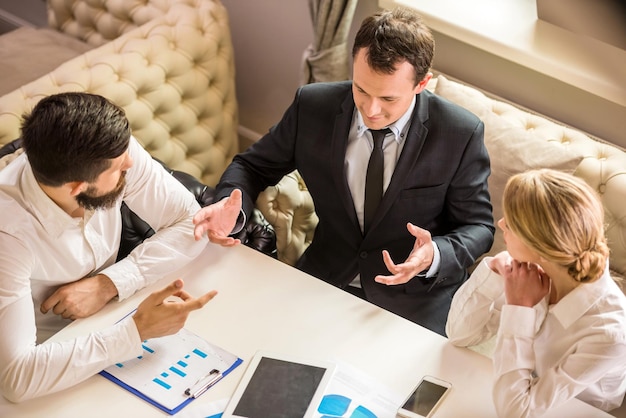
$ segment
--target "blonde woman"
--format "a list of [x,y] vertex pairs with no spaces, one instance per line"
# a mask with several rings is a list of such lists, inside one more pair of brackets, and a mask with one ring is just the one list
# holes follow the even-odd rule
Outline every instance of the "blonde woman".
[[496,335],[496,344],[493,358],[495,377],[493,392],[497,413],[503,417],[536,417],[574,397],[607,411],[620,406],[626,390],[626,297],[608,273],[608,249],[604,232],[603,208],[595,193],[587,184],[573,176],[552,170],[531,170],[514,176],[508,182],[503,195],[504,218],[499,220],[498,225],[503,231],[508,250],[483,260],[469,279],[454,296],[446,328],[447,335],[453,344],[460,346],[476,345]]

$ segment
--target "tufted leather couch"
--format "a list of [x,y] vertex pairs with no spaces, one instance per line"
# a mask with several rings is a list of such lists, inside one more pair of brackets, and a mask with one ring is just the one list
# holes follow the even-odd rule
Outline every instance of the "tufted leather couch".
[[[49,38],[53,35],[85,45],[89,50],[70,59],[50,71],[45,71],[40,78],[25,81],[20,87],[0,97],[0,146],[18,137],[21,115],[43,97],[61,91],[83,91],[103,95],[125,109],[135,136],[152,155],[173,169],[190,174],[208,185],[214,186],[228,163],[238,150],[237,127],[237,109],[234,80],[234,63],[227,11],[218,0],[47,0],[50,31],[39,36]],[[32,67],[58,51],[56,43],[39,49],[20,52],[31,55]],[[34,30],[29,36],[38,36]],[[0,73],[0,85],[4,78]]]
[[[429,90],[468,109],[479,116],[485,124],[485,142],[490,154],[492,169],[489,185],[496,220],[502,216],[500,201],[504,185],[510,175],[527,169],[544,167],[569,172],[583,179],[598,191],[605,208],[606,228],[611,253],[610,266],[614,277],[626,277],[626,172],[626,151],[616,146],[484,92],[438,73],[429,84]],[[311,198],[299,174],[294,172],[282,180],[277,186],[267,189],[257,200],[257,206],[276,230],[279,259],[289,263],[295,262],[310,243],[317,220]],[[498,229],[490,255],[505,249],[505,244],[501,233]],[[619,282],[624,290],[626,280]]]

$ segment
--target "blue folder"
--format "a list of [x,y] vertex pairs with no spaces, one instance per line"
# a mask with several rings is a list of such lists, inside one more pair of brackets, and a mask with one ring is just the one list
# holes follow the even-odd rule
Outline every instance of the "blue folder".
[[235,355],[212,344],[184,328],[176,334],[144,341],[143,346],[144,351],[142,355],[124,362],[115,364],[100,372],[101,375],[172,416],[196,398],[185,395],[186,388],[191,388],[214,369],[220,372],[219,378],[211,383],[211,387],[242,363],[242,359]]

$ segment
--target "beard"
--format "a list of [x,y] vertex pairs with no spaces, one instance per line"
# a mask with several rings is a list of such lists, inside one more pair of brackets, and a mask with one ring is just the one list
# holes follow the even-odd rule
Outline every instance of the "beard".
[[117,184],[113,190],[102,195],[98,195],[98,191],[96,187],[92,185],[88,186],[87,190],[78,194],[76,198],[77,203],[86,210],[108,209],[113,207],[122,193],[126,185],[125,176],[126,172],[123,172]]

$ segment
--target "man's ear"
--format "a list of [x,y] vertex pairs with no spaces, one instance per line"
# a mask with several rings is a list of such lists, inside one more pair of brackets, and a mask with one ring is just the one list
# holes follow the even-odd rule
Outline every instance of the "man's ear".
[[433,73],[432,72],[428,72],[424,77],[417,85],[415,89],[415,94],[418,94],[422,92],[427,86],[428,82],[432,79],[433,75]]
[[88,183],[83,181],[81,182],[75,181],[77,182],[72,182],[66,183],[66,185],[70,190],[70,194],[73,198],[82,192],[87,189],[88,185]]

